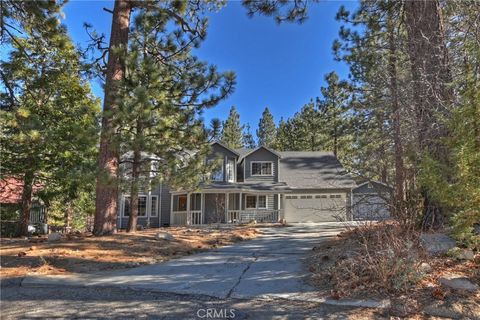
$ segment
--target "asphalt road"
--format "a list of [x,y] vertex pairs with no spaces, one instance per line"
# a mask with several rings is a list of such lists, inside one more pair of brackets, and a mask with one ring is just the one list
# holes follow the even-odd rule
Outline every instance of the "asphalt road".
[[[27,318],[138,318],[183,319],[297,319],[312,318],[339,319],[356,318],[360,309],[332,305],[325,299],[317,296],[314,289],[305,283],[305,278],[308,274],[304,261],[306,254],[315,244],[338,233],[343,226],[337,223],[303,224],[290,227],[262,229],[263,235],[253,240],[242,242],[226,247],[157,264],[135,268],[94,274],[40,277],[26,277],[19,286],[10,286],[1,290],[1,319]],[[369,312],[361,311],[360,320]]]

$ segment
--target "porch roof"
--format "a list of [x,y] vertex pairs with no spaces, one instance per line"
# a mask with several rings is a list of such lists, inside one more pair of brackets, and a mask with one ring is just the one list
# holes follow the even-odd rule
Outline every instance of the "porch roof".
[[[233,183],[217,182],[213,182],[206,185],[202,185],[197,192],[201,193],[202,192],[209,193],[217,191],[220,192],[224,192],[228,191],[235,192],[251,192],[274,193],[286,193],[291,192],[291,188],[286,185],[286,183],[280,182],[273,182],[241,183]],[[174,193],[183,193],[187,192],[186,190],[171,192]]]

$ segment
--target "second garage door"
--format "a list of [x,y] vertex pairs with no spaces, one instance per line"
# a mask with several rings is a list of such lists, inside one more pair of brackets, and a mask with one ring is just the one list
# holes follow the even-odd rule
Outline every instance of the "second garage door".
[[284,203],[284,216],[287,222],[320,222],[339,221],[339,219],[345,219],[346,215],[346,193],[334,193],[330,194],[289,194],[285,196]]

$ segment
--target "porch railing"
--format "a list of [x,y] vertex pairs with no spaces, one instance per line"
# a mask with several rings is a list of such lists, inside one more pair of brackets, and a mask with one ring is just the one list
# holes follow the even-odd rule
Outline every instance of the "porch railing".
[[201,211],[199,210],[193,210],[191,211],[173,211],[173,225],[198,225],[202,224],[203,220],[203,215]]
[[193,211],[188,212],[188,216],[187,223],[189,225],[198,225],[202,224],[203,220],[202,210],[195,210]]
[[280,210],[229,210],[227,213],[227,217],[228,223],[246,223],[254,220],[257,222],[278,222]]

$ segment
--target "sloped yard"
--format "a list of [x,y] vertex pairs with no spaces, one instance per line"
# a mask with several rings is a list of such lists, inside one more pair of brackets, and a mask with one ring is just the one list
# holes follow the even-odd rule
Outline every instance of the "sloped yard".
[[422,248],[419,232],[412,230],[405,231],[397,223],[387,223],[369,225],[345,231],[330,241],[322,243],[315,247],[309,258],[309,269],[311,273],[311,283],[323,294],[335,299],[354,298],[390,299],[391,307],[386,312],[391,316],[414,318],[422,318],[424,314],[455,318],[473,317],[477,320],[480,313],[480,290],[470,290],[456,289],[444,285],[443,280],[451,275],[461,277],[473,285],[480,284],[480,255],[478,254],[471,259],[459,259],[446,255],[430,255]]
[[[256,237],[260,233],[255,228],[248,226],[233,226],[218,228],[210,227],[188,228],[183,227],[151,229],[131,234],[123,232],[110,236],[102,237],[94,237],[90,234],[71,234],[63,236],[60,241],[47,241],[46,236],[27,239],[12,239],[2,238],[0,244],[1,258],[0,278],[20,277],[30,274],[57,274],[73,272],[80,273],[134,267],[139,265],[156,263],[203,251]],[[160,232],[167,232],[173,236],[174,240],[157,239],[156,234]]]

